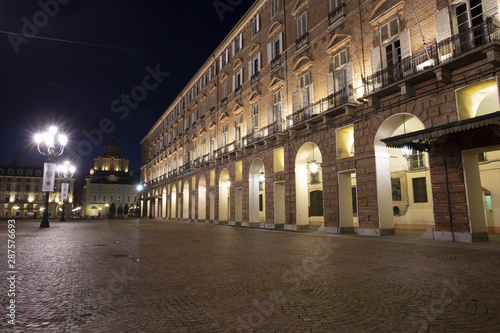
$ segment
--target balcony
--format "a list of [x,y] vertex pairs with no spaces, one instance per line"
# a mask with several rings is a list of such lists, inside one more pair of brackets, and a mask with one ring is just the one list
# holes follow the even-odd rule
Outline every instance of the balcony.
[[216,159],[224,157],[232,153],[236,153],[235,150],[235,141],[233,141],[221,147],[215,151],[215,157]]
[[235,98],[236,98],[240,97],[242,92],[242,88],[241,85],[237,87],[236,87],[234,91],[234,94]]
[[343,114],[347,114],[352,115],[357,106],[357,105],[354,99],[354,93],[347,89],[343,89],[299,110],[288,116],[287,117],[288,129],[297,130],[305,127],[309,127],[310,124],[318,123],[322,122],[327,123],[331,117]]
[[274,69],[280,66],[281,66],[281,55],[277,55],[276,57],[271,60],[271,69]]
[[224,97],[221,101],[221,109],[225,108],[226,107],[227,107],[228,100],[226,96],[225,99]]
[[304,46],[308,44],[308,33],[305,33],[296,40],[296,50],[298,50],[302,48]]
[[493,23],[493,19],[489,18],[479,25],[436,44],[430,45],[424,50],[391,66],[366,77],[364,81],[365,97],[370,101],[372,106],[378,107],[378,98],[386,96],[399,91],[404,95],[413,96],[413,85],[435,77],[440,81],[446,83],[450,81],[450,71],[459,68],[476,61],[486,58],[494,63],[500,61],[499,47],[500,35],[500,27]]
[[334,9],[328,14],[329,19],[329,23],[330,27],[332,25],[343,17],[345,16],[344,11],[345,3],[342,3]]
[[259,72],[256,73],[251,76],[251,85],[253,86],[259,83]]

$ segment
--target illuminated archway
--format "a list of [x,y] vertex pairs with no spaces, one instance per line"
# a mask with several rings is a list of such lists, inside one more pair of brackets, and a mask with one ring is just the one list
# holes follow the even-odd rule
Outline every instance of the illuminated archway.
[[317,145],[311,141],[301,146],[297,153],[295,160],[296,206],[296,222],[297,226],[304,225],[320,225],[324,223],[323,212],[323,194],[322,171],[321,167],[322,161],[322,155]]

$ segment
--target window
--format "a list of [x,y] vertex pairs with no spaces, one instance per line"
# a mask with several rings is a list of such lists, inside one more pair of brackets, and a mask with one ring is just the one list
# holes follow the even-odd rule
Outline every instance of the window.
[[249,68],[249,72],[251,77],[255,77],[260,71],[261,67],[261,52],[260,52],[251,60],[250,60],[248,64]]
[[131,202],[131,197],[129,196],[127,196],[127,202]]
[[227,97],[227,82],[225,82],[224,84],[223,82],[222,89],[222,99],[226,99]]
[[107,200],[107,196],[106,195],[102,195],[104,196],[102,197],[104,202],[108,201]]
[[110,201],[113,202],[114,200],[114,196],[111,195],[110,197]]
[[228,58],[228,49],[226,49],[220,56],[219,63],[220,61],[220,69],[224,68],[226,64],[227,64],[229,59]]
[[243,116],[242,114],[241,114],[236,117],[235,126],[235,136],[236,146],[237,148],[241,148],[242,146],[242,140],[243,136],[242,132]]
[[254,130],[258,130],[259,128],[259,114],[260,106],[259,104],[255,104],[254,106],[253,104],[252,120],[253,128]]
[[216,69],[216,63],[215,61],[209,69],[209,79],[210,81],[215,77],[217,72]]
[[294,112],[307,108],[307,112],[312,111],[307,107],[312,103],[313,97],[313,86],[310,80],[310,73],[308,72],[299,77],[299,91],[292,94],[292,106]]
[[201,156],[204,156],[206,152],[206,139],[204,138],[202,139],[201,152]]
[[309,72],[299,77],[299,86],[300,90],[306,89],[309,86],[310,82],[310,74]]
[[120,202],[121,201],[121,197],[119,194],[117,197],[117,201]]
[[201,106],[201,114],[202,116],[205,115],[206,111],[206,104],[204,101]]
[[253,37],[259,32],[260,28],[260,16],[258,13],[252,21],[251,24],[252,37]]
[[193,124],[197,121],[198,117],[198,112],[196,109],[191,115],[191,123]]
[[274,17],[277,13],[279,8],[279,4],[278,0],[272,0],[270,1],[271,13],[271,17]]
[[97,195],[93,195],[92,197],[92,201],[94,202],[97,201]]
[[297,39],[299,39],[307,34],[307,12],[304,12],[298,17],[297,22]]
[[283,131],[282,124],[281,103],[282,98],[280,89],[273,94],[273,117],[278,127],[279,132]]
[[242,33],[241,33],[233,40],[232,45],[232,50],[233,58],[243,47],[243,42]]
[[428,202],[427,195],[426,177],[421,177],[419,178],[412,178],[413,188],[414,202],[417,203],[424,203]]
[[222,129],[222,146],[226,146],[228,143],[228,124],[226,123],[227,124],[223,124]]
[[327,75],[327,83],[328,95],[335,98],[329,98],[329,104],[342,105],[349,101],[354,102],[354,93],[355,93],[353,85],[353,72],[352,63],[348,61],[350,59],[346,48],[333,56],[334,72]]
[[211,156],[213,156],[213,152],[214,152],[216,148],[215,143],[215,131],[212,131],[210,135],[210,152]]
[[311,216],[323,216],[323,191],[319,190],[315,190],[317,191],[311,191],[310,194],[310,212]]
[[216,93],[212,94],[211,103],[211,108],[215,108],[216,104],[216,94],[214,94]]
[[283,51],[282,37],[283,33],[281,32],[278,37],[275,38],[272,42],[268,44],[267,50],[268,54],[267,56],[268,58],[268,62],[270,62],[276,59],[280,56]]
[[330,0],[330,4],[329,23],[330,25],[337,21],[339,19],[343,16],[344,16],[344,0]]
[[205,74],[200,78],[199,82],[200,88],[200,90],[204,89],[204,88],[206,85],[206,74]]
[[241,87],[243,83],[243,68],[242,66],[233,76],[233,91]]
[[413,150],[412,155],[411,155],[409,160],[410,164],[410,169],[417,169],[425,167],[424,160],[424,153],[422,152]]

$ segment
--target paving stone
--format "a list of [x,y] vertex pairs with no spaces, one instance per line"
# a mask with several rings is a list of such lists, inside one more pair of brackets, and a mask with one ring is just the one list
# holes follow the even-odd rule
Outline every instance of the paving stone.
[[[16,295],[16,326],[8,325],[7,320],[1,321],[0,331],[31,332],[339,332],[498,332],[500,325],[500,243],[477,244],[447,243],[403,235],[370,238],[353,235],[335,235],[310,232],[306,233],[253,229],[195,223],[143,219],[106,222],[92,221],[51,222],[51,229],[40,229],[37,222],[17,221],[16,227],[17,290]],[[6,248],[8,228],[2,228],[0,236]],[[4,291],[0,296],[4,311],[9,299]],[[0,265],[5,276],[8,270],[6,256]]]

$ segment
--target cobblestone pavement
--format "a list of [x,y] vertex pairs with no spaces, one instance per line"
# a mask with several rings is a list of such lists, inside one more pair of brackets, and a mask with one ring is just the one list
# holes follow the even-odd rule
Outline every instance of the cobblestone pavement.
[[354,235],[331,235],[312,232],[287,232],[145,219],[135,220],[51,222],[51,229],[39,229],[39,222],[16,222],[16,326],[8,325],[7,306],[9,301],[7,275],[7,221],[1,221],[0,246],[4,255],[0,262],[3,276],[0,294],[2,319],[0,331],[45,332],[500,332],[500,243],[462,244],[418,239],[410,235],[401,235],[373,238]]

